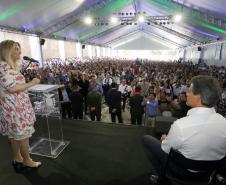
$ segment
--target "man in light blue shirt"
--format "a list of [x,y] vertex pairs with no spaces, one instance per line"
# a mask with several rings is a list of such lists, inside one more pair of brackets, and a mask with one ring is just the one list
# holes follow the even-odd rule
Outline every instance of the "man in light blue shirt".
[[155,127],[156,118],[158,111],[158,100],[157,102],[155,93],[150,93],[150,96],[146,98],[145,99],[142,103],[142,105],[146,105],[147,112],[148,116],[147,121],[149,126],[154,127]]

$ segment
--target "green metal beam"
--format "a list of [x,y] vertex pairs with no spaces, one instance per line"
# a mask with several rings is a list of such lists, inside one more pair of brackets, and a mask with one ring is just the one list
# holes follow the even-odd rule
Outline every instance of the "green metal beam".
[[0,21],[4,21],[8,18],[23,10],[28,6],[29,2],[28,0],[23,0],[22,2],[17,4],[18,5],[13,6],[2,13],[0,15]]
[[206,21],[207,19],[207,17],[205,16],[209,16],[211,15],[205,15],[205,14],[201,12],[195,11],[191,8],[185,6],[181,4],[168,0],[146,0],[146,2],[152,6],[155,6],[162,10],[171,14],[180,13],[184,14],[183,15],[183,20],[193,24],[196,26],[200,26],[200,27],[204,28],[221,33],[226,34],[226,30],[223,29],[218,26],[211,24]]

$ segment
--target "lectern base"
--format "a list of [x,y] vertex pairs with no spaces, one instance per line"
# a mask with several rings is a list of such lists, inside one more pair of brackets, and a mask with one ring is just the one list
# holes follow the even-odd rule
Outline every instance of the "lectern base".
[[40,138],[40,139],[32,143],[30,147],[30,153],[33,154],[48,157],[53,158],[57,158],[59,155],[65,148],[70,142],[69,141],[61,140],[56,140],[52,139],[50,140],[46,138]]

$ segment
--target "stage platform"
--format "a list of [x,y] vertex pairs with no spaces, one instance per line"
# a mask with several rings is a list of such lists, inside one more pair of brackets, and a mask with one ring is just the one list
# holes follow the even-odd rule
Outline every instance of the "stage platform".
[[[152,135],[153,131],[152,128],[148,127],[129,125],[125,125],[84,121],[68,120],[63,120],[63,130],[65,140],[70,141],[70,143],[59,156],[55,159],[35,155],[31,155],[34,160],[39,160],[43,162],[43,166],[35,172],[22,175],[15,173],[11,165],[11,159],[10,146],[7,137],[0,136],[0,167],[0,185],[85,185],[148,185],[149,174],[151,170],[151,166],[144,152],[141,141],[143,135],[148,134]],[[38,138],[45,138],[47,134],[45,120],[41,118],[39,118],[35,125],[36,131],[31,140],[31,142]],[[50,118],[50,126],[53,133],[53,138],[58,135],[58,128],[55,128],[56,120]]]

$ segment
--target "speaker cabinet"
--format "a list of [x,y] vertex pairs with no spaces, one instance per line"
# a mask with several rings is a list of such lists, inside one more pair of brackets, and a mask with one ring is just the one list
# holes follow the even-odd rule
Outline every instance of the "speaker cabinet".
[[40,45],[42,45],[43,46],[45,42],[45,39],[40,39]]

